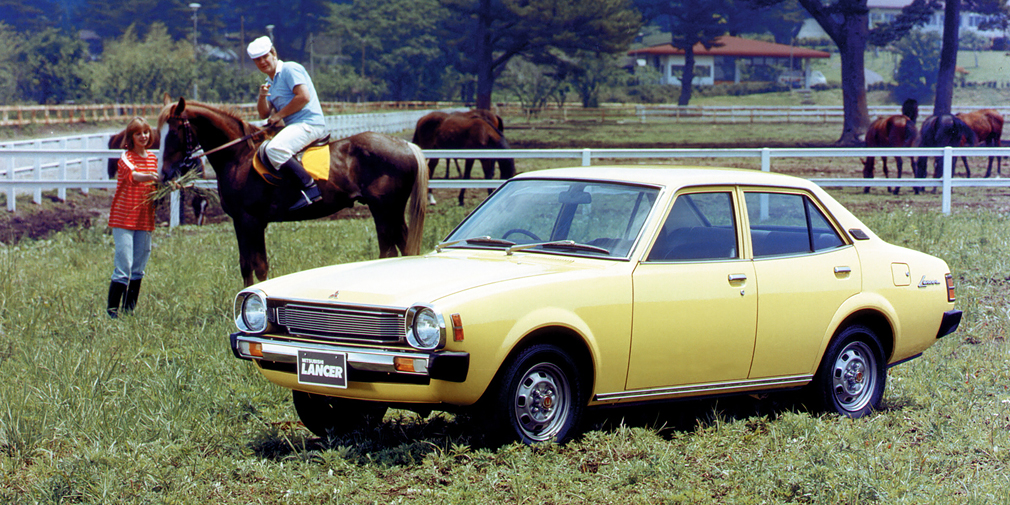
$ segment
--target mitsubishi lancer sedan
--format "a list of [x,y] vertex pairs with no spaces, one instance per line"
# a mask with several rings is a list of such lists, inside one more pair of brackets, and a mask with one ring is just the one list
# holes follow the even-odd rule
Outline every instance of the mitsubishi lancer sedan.
[[916,357],[959,326],[951,271],[942,259],[886,243],[819,187],[802,179],[758,170],[661,167],[581,167],[528,172],[508,180],[428,254],[330,266],[271,279],[240,291],[235,301],[236,332],[229,338],[235,357],[250,361],[267,380],[292,390],[294,407],[305,426],[319,436],[340,434],[380,420],[388,408],[465,412],[482,419],[482,429],[526,443],[564,442],[576,434],[586,408],[802,388],[812,408],[860,418],[880,407],[889,367]]

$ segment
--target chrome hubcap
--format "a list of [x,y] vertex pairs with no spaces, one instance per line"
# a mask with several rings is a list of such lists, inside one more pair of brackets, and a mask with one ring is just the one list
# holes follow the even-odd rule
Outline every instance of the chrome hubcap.
[[844,410],[853,412],[863,409],[871,400],[877,383],[876,370],[876,360],[871,350],[865,343],[857,341],[849,344],[840,352],[834,363],[832,374],[832,389],[835,399]]
[[516,419],[524,435],[533,441],[546,441],[558,434],[563,426],[570,410],[570,388],[564,373],[556,366],[550,363],[541,363],[531,368],[525,375],[519,384],[515,394],[513,407]]

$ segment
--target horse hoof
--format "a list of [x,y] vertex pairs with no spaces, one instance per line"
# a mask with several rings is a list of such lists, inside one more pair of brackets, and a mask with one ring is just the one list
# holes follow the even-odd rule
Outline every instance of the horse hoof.
[[436,200],[433,195],[429,194],[428,197],[428,204],[433,206],[436,205]]

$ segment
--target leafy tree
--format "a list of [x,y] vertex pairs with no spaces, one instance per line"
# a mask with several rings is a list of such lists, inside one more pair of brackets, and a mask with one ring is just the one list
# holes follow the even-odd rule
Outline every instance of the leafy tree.
[[83,42],[56,29],[50,28],[30,35],[18,51],[17,58],[16,73],[18,85],[18,94],[21,99],[41,104],[57,104],[72,100],[78,100],[86,95],[85,83],[82,68],[87,59],[87,51]]
[[25,33],[37,33],[49,28],[58,28],[64,13],[60,5],[50,0],[35,0],[31,1],[17,0],[0,0],[0,20],[18,31]]
[[690,100],[694,75],[695,59],[694,47],[699,44],[708,49],[718,46],[716,39],[727,33],[730,26],[730,18],[729,14],[732,10],[732,2],[725,0],[637,0],[636,4],[641,8],[646,18],[665,19],[669,26],[672,46],[684,51],[684,64],[681,80],[681,93],[677,103],[681,106],[688,105]]
[[901,102],[908,98],[913,98],[922,103],[926,103],[934,98],[938,73],[939,59],[940,35],[932,31],[913,30],[894,45],[901,58],[894,76],[898,85],[892,93],[892,99],[896,102]]
[[610,53],[625,49],[637,32],[640,25],[639,16],[626,0],[441,0],[453,13],[443,26],[450,46],[462,56],[454,64],[459,72],[476,74],[477,78],[476,104],[478,108],[489,108],[495,81],[511,58],[522,56],[535,63],[541,63],[540,58],[554,58],[549,53],[554,49],[567,53],[588,49]]
[[102,60],[93,65],[92,87],[95,97],[117,103],[160,102],[164,92],[174,96],[187,96],[190,92],[193,80],[197,74],[193,59],[192,48],[187,42],[173,42],[164,25],[154,23],[143,41],[139,40],[132,26],[118,39],[107,44]]
[[597,53],[588,51],[576,52],[574,65],[567,74],[569,82],[578,95],[584,107],[598,107],[601,92],[604,88],[617,85],[620,79],[626,76],[626,72],[619,67],[618,58],[614,55]]
[[18,67],[18,49],[23,43],[23,37],[2,21],[0,21],[0,104],[12,104],[18,96],[17,75],[16,71]]
[[313,81],[320,99],[326,101],[354,101],[355,99],[363,101],[380,99],[387,91],[384,83],[360,76],[354,67],[344,64],[328,65],[315,74]]
[[731,36],[740,33],[751,33],[756,34],[769,33],[773,36],[776,43],[791,45],[802,28],[805,21],[808,17],[806,10],[795,0],[787,0],[774,7],[754,5],[748,2],[734,2],[732,21]]
[[557,79],[553,71],[553,67],[533,63],[521,57],[517,57],[509,61],[500,79],[500,85],[505,92],[515,97],[528,116],[534,115],[545,106],[548,101],[565,83]]
[[[350,60],[358,64],[361,78],[368,76],[383,84],[389,99],[402,100],[412,98],[438,99],[438,83],[445,65],[439,46],[438,25],[449,13],[435,0],[354,0],[351,4],[333,5],[329,19],[331,35],[347,39],[346,49]],[[372,86],[372,91],[378,90],[378,86]]]

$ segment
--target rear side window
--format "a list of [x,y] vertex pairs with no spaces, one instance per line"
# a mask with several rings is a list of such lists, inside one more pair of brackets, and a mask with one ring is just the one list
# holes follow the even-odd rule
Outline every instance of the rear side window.
[[649,261],[668,261],[733,259],[738,257],[738,252],[732,196],[730,192],[708,192],[704,193],[685,194],[678,196],[648,258]]
[[809,198],[803,195],[762,192],[745,192],[745,201],[750,222],[750,233],[755,258],[760,257],[818,252],[842,246],[844,243],[825,216]]

